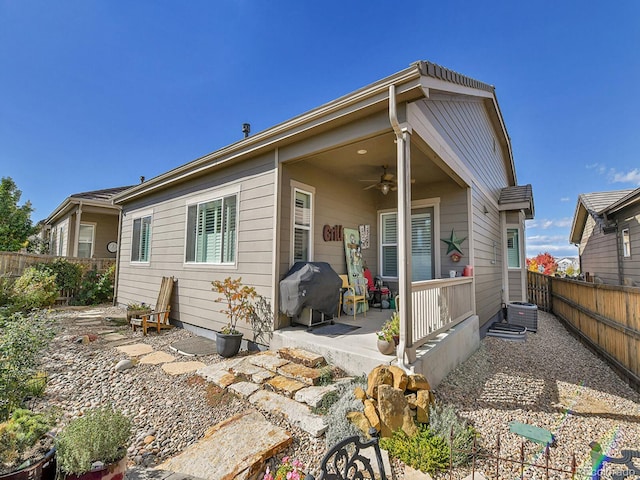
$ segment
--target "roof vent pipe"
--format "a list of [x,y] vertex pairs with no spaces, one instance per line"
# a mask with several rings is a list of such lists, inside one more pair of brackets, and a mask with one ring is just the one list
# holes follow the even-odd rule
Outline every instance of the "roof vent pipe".
[[140,182],[141,184],[144,183],[145,179],[145,176],[140,176]]
[[242,131],[244,135],[244,138],[246,138],[249,136],[250,132],[250,124],[248,123],[243,123],[242,126]]

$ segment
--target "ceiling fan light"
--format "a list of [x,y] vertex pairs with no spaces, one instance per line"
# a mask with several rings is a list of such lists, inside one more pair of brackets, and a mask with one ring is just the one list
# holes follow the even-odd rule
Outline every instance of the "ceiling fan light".
[[390,187],[388,183],[383,183],[380,188],[380,189],[383,194],[383,195],[387,195],[390,189]]

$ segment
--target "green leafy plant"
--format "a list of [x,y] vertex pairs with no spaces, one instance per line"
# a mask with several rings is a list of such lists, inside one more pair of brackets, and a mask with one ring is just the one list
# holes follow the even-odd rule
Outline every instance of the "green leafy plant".
[[339,397],[338,393],[336,391],[332,391],[323,396],[321,400],[319,405],[315,407],[312,407],[312,413],[319,415],[327,415],[332,405],[338,401]]
[[131,303],[127,304],[127,310],[151,310],[151,307],[143,302],[139,303]]
[[56,279],[56,284],[59,290],[76,290],[80,285],[83,274],[83,269],[81,265],[73,263],[61,258],[57,258],[53,262],[45,263],[39,263],[34,266],[37,270],[55,275]]
[[107,464],[116,462],[123,458],[126,453],[126,446],[131,434],[132,425],[130,420],[123,413],[109,406],[89,410],[82,416],[71,421],[56,437],[56,459],[59,471],[69,474],[78,475],[90,471],[93,463],[100,462]]
[[29,410],[23,409],[15,409],[8,420],[0,424],[0,467],[4,467],[0,471],[5,470],[11,471],[19,468],[20,464],[22,464],[28,451],[38,443],[46,433],[50,431],[56,423],[56,416],[52,413],[35,413]]
[[226,308],[220,311],[227,316],[229,322],[220,332],[224,334],[237,334],[241,333],[237,329],[237,324],[240,319],[250,323],[254,317],[255,311],[255,307],[253,300],[258,296],[254,288],[242,284],[241,278],[233,279],[227,277],[224,281],[216,280],[212,282],[212,290],[222,295],[222,297],[217,298],[215,302],[221,302],[225,304]]
[[394,340],[394,337],[398,336],[400,332],[400,318],[399,313],[394,311],[392,314],[391,318],[386,321],[383,325],[380,331],[377,332],[377,335],[380,340],[384,340],[390,342]]
[[45,316],[38,314],[27,316],[21,313],[15,313],[9,316],[0,314],[0,421],[8,418],[12,411],[21,406],[24,400],[29,393],[29,381],[36,373],[41,353],[48,344],[54,332],[51,322],[47,320]]
[[8,305],[11,303],[13,294],[12,291],[13,281],[8,277],[0,275],[0,307]]
[[464,420],[460,419],[451,405],[436,405],[430,406],[429,423],[429,427],[432,432],[440,437],[453,447],[452,460],[454,465],[461,465],[467,462],[470,458],[470,453],[473,447],[473,441],[477,434],[476,430]]
[[12,302],[16,309],[23,311],[27,311],[47,307],[53,305],[58,296],[58,289],[55,275],[48,272],[40,271],[33,267],[29,267],[23,272],[22,276],[15,281],[12,288]]
[[93,305],[110,302],[113,298],[115,271],[115,265],[113,265],[105,271],[101,273],[95,268],[89,270],[85,273],[81,282],[79,290],[74,298],[73,303],[77,305]]
[[399,459],[413,468],[431,474],[446,469],[449,464],[449,446],[445,440],[431,431],[427,426],[422,426],[414,436],[409,436],[401,430],[394,432],[392,437],[379,439],[381,447],[387,450],[390,455]]

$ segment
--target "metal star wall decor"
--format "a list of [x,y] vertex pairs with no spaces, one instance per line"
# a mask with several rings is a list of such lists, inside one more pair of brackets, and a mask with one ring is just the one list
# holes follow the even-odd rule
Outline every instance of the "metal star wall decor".
[[451,234],[449,239],[440,239],[448,245],[447,255],[452,252],[456,251],[462,254],[461,243],[468,237],[460,238],[456,237],[454,230],[452,230]]

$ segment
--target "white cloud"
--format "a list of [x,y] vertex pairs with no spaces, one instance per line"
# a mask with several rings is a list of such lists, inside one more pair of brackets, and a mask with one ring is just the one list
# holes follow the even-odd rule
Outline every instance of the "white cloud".
[[529,220],[526,223],[526,227],[529,229],[540,228],[544,229],[555,228],[566,228],[572,225],[572,217],[565,217],[558,219],[551,219]]
[[568,197],[561,197],[560,200],[562,202],[566,202],[570,201],[570,198]]
[[585,165],[585,168],[589,170],[595,170],[598,174],[606,176],[609,183],[625,183],[640,186],[640,169],[636,168],[626,172],[617,170],[616,168],[608,168],[606,165],[598,163],[592,163],[594,164]]
[[622,172],[618,172],[612,169],[610,173],[611,182],[616,183],[631,183],[636,185],[640,185],[640,169],[634,169],[626,173]]

